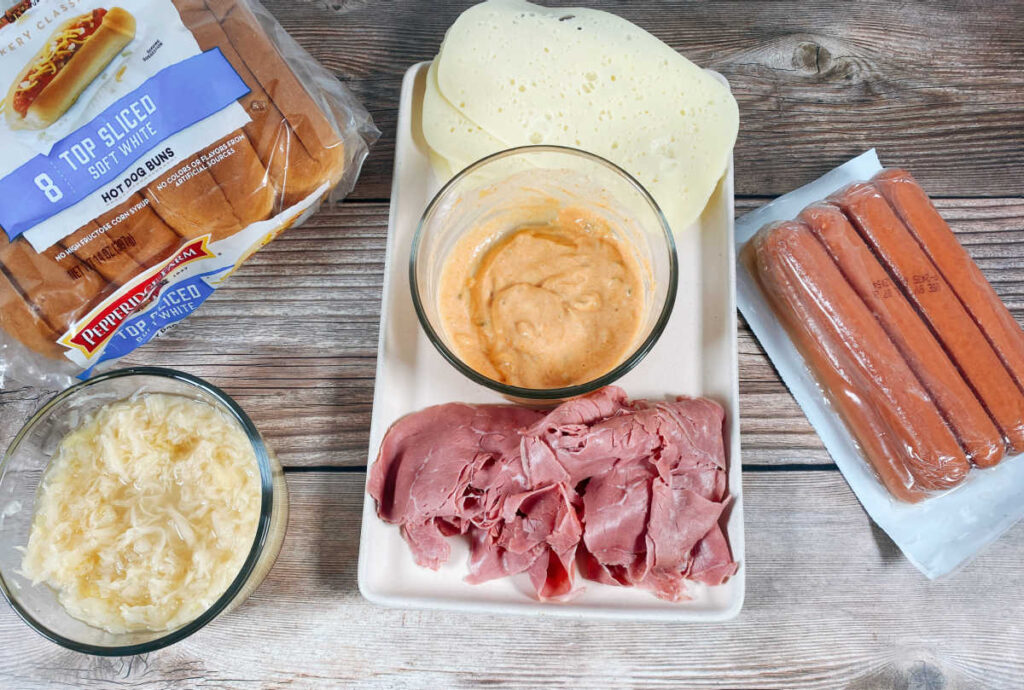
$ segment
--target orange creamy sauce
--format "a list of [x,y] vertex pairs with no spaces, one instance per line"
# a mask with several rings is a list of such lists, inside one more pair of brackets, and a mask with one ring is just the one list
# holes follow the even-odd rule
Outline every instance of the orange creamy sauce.
[[519,227],[494,240],[486,233],[470,232],[457,244],[445,264],[442,274],[439,307],[440,315],[457,355],[474,370],[503,383],[534,389],[555,388],[586,383],[620,365],[634,347],[646,312],[642,270],[632,252],[619,241],[605,222],[578,208],[564,208],[548,223]]

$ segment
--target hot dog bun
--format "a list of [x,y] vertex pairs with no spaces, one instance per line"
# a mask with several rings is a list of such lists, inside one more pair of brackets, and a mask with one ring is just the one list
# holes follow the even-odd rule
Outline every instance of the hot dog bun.
[[141,195],[133,194],[128,200],[71,234],[60,243],[66,248],[73,250],[76,256],[111,282],[124,285],[143,270],[157,263],[171,254],[180,244],[181,238],[163,222]]
[[18,289],[31,303],[54,331],[63,332],[115,287],[71,253],[57,245],[39,254],[21,237],[10,243],[5,234],[0,234],[0,263]]
[[267,170],[263,165],[246,134],[240,130],[214,146],[214,150],[221,143],[230,146],[221,154],[222,158],[209,168],[214,179],[224,192],[234,214],[243,228],[269,217],[273,208],[276,190],[269,177]]
[[4,271],[0,268],[0,327],[9,335],[29,349],[51,358],[59,358],[61,350],[56,344],[58,335],[21,295]]
[[[139,194],[134,194],[123,204],[96,219],[96,223],[101,226],[111,222],[115,237],[121,232],[128,245],[127,252],[142,268],[147,268],[165,259],[180,246],[180,237],[158,217],[146,199]],[[125,213],[130,213],[129,218],[122,218]]]
[[321,182],[329,182],[331,187],[339,181],[346,165],[344,144],[335,128],[296,77],[248,7],[236,0],[207,0],[207,4],[218,19],[232,45],[293,130],[306,149],[321,165]]
[[192,32],[203,51],[218,48],[250,89],[250,93],[238,100],[252,120],[243,128],[279,193],[275,206],[275,213],[303,199],[324,183],[324,175],[321,163],[308,152],[278,108],[266,93],[233,46],[214,15],[209,10],[203,0],[175,0],[175,4],[185,24]]
[[[99,27],[87,39],[50,82],[43,88],[22,117],[13,107],[14,95],[22,81],[39,62],[48,59],[51,48],[51,41],[35,56],[28,63],[8,91],[5,112],[8,124],[13,129],[43,129],[54,123],[71,107],[81,94],[115,57],[134,37],[136,24],[134,17],[122,8],[115,7],[106,12]],[[81,15],[62,24],[54,33],[55,37],[83,19]]]
[[106,279],[120,284],[128,281],[139,272],[140,266],[125,250],[126,243],[131,240],[124,237],[108,237],[100,233],[101,224],[96,221],[91,221],[60,242],[64,249],[71,250],[78,259],[89,266]]
[[234,215],[223,191],[207,169],[197,173],[187,182],[177,185],[168,172],[161,181],[167,183],[162,187],[158,184],[150,184],[143,192],[160,218],[180,236],[190,239],[209,233],[213,237],[218,239],[232,235],[243,227]]
[[263,166],[244,133],[236,131],[186,160],[189,168],[192,161],[203,158],[204,168],[186,179],[171,179],[175,171],[170,171],[155,183],[148,186],[144,192],[158,215],[181,236],[190,239],[209,233],[214,241],[229,237],[251,224],[269,217],[274,203],[275,191]]

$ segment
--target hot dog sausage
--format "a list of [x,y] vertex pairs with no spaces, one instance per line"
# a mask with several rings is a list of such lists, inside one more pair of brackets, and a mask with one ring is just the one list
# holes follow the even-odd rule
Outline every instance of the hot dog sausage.
[[989,341],[1018,385],[1024,388],[1024,332],[970,256],[958,241],[949,226],[937,211],[924,191],[906,170],[885,170],[874,178],[874,185],[889,202],[950,285]]
[[1024,450],[1024,398],[993,349],[935,266],[888,203],[871,184],[858,183],[837,194],[833,199],[843,210],[930,326],[1015,451]]
[[764,290],[810,366],[891,494],[905,501],[921,500],[924,491],[949,488],[961,482],[969,469],[968,460],[928,394],[873,315],[848,283],[821,243],[804,223],[789,221],[765,228],[753,239],[755,270]]
[[931,332],[848,220],[837,207],[826,204],[816,204],[804,210],[799,217],[823,244],[850,284],[873,313],[929,393],[973,462],[978,466],[987,467],[997,464],[1004,455],[1004,444],[999,431]]

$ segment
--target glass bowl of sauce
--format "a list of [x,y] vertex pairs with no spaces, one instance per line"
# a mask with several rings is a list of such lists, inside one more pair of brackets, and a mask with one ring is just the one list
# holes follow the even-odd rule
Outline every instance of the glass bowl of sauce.
[[556,401],[582,395],[615,381],[634,368],[656,344],[672,312],[677,288],[677,255],[671,231],[655,200],[633,177],[606,159],[580,150],[554,146],[526,146],[494,154],[466,168],[447,183],[427,206],[413,239],[409,270],[413,303],[422,328],[442,356],[465,376],[516,401]]

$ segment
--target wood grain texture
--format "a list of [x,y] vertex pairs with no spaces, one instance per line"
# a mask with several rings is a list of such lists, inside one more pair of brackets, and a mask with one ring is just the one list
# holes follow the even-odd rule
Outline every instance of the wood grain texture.
[[[730,82],[741,109],[741,129],[736,148],[736,191],[742,195],[778,195],[798,186],[867,148],[878,147],[884,163],[909,167],[932,194],[947,196],[1017,196],[1024,187],[1024,167],[1019,165],[1024,134],[1024,3],[950,0],[922,0],[894,3],[832,0],[810,3],[795,0],[697,3],[547,0],[542,4],[566,6],[582,5],[612,11],[643,27],[698,64],[722,73]],[[471,0],[440,2],[397,0],[390,3],[269,0],[265,3],[297,40],[347,84],[366,104],[385,135],[371,155],[353,198],[382,199],[389,197],[398,93],[402,74],[412,63],[433,58],[448,27]],[[330,4],[344,8],[340,13],[324,8]]]
[[[347,203],[319,212],[304,226],[290,230],[258,253],[196,312],[157,340],[124,359],[123,363],[167,366],[195,373],[224,388],[244,406],[287,466],[365,465],[373,390],[388,208],[384,203]],[[830,457],[742,320],[739,339],[741,422],[744,464],[749,467],[774,464],[831,463]],[[1024,322],[1024,201],[1017,199],[939,199],[936,203],[1020,322]],[[0,443],[6,444],[50,392],[18,388],[0,393]],[[768,199],[738,199],[737,214],[743,214]]]
[[284,548],[271,574],[247,604],[178,645],[140,657],[96,659],[64,651],[31,632],[6,606],[0,610],[0,685],[13,688],[70,687],[149,688],[178,680],[184,687],[307,687],[428,688],[513,687],[950,688],[1014,688],[1024,674],[1020,555],[1024,547],[1024,525],[1019,525],[956,575],[928,583],[872,525],[839,475],[833,472],[748,473],[744,478],[747,519],[747,596],[744,610],[734,622],[706,625],[551,620],[377,608],[361,599],[355,583],[364,474],[290,473],[291,517]]
[[[286,465],[292,500],[289,533],[277,565],[249,603],[179,645],[144,656],[102,660],[65,651],[29,631],[8,607],[0,605],[0,688],[324,687],[413,688],[525,687],[948,688],[1019,688],[1024,677],[1023,525],[1018,525],[961,571],[936,583],[925,580],[865,514],[741,318],[739,348],[748,599],[738,620],[716,625],[598,623],[381,609],[363,602],[356,588],[356,561],[374,377],[387,215],[390,195],[398,91],[406,68],[435,54],[446,29],[471,0],[262,0],[290,33],[365,102],[383,132],[348,203],[325,210],[262,250],[192,317],[122,362],[185,368],[223,387],[247,409]],[[609,9],[644,27],[699,64],[727,76],[741,108],[741,130],[735,153],[738,215],[790,190],[874,145],[886,164],[906,166],[921,181],[1019,321],[1024,315],[1024,4],[972,0],[848,1],[625,2],[621,0],[542,0],[545,4]],[[10,386],[0,392],[0,447],[52,392]]]

